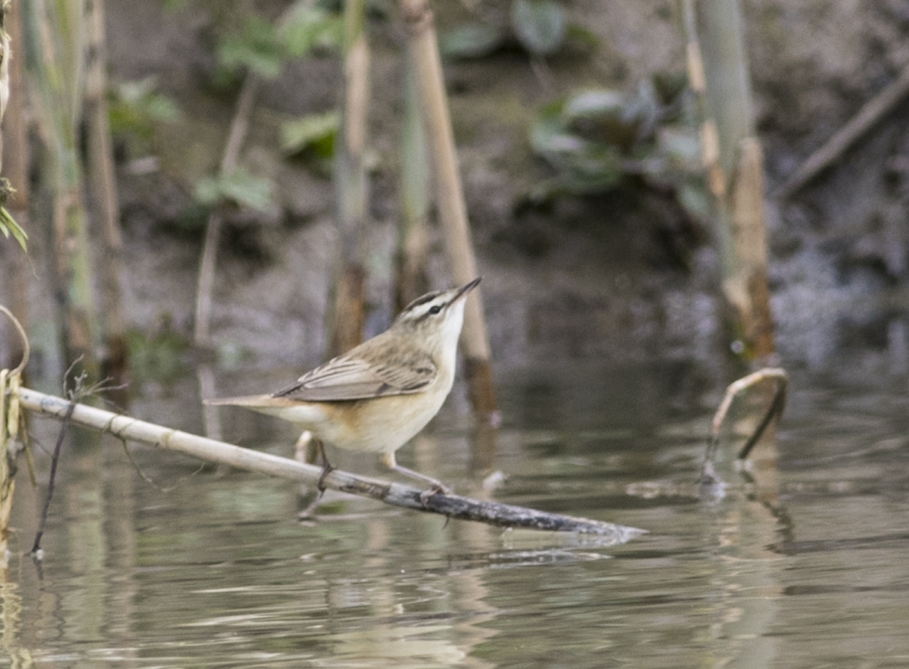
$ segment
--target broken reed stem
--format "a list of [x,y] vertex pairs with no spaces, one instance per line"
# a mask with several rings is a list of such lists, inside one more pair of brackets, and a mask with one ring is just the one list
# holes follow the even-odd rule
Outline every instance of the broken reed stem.
[[[460,285],[466,284],[478,276],[445,88],[432,11],[427,0],[399,0],[405,24],[410,55],[414,66],[429,147],[435,187],[437,209],[455,282]],[[481,289],[475,289],[467,299],[461,341],[465,356],[470,396],[474,411],[480,415],[492,415],[496,408],[495,395],[489,368],[490,348],[482,306]]]
[[13,497],[15,488],[16,458],[18,446],[17,442],[24,441],[26,435],[18,400],[18,392],[21,387],[21,375],[29,359],[30,347],[25,331],[18,319],[4,306],[0,304],[0,312],[6,315],[13,324],[22,342],[22,359],[13,371],[5,369],[0,370],[0,568],[6,568],[6,552],[8,537],[8,526],[12,508]]
[[[323,469],[285,458],[240,447],[179,431],[81,404],[74,405],[67,400],[28,389],[19,389],[19,399],[22,407],[41,414],[64,418],[72,406],[71,423],[109,433],[117,438],[139,442],[170,450],[178,451],[196,458],[224,464],[237,468],[316,485]],[[422,490],[407,485],[358,476],[335,469],[325,476],[323,483],[326,488],[371,498],[391,505],[424,512],[436,513],[452,518],[482,522],[503,527],[572,532],[597,535],[611,544],[624,542],[641,534],[643,530],[600,521],[548,513],[511,505],[482,501],[459,496],[439,493],[428,498],[424,504],[421,500]]]
[[737,455],[737,459],[742,460],[746,458],[771,422],[775,419],[779,419],[784,411],[788,388],[788,376],[784,369],[778,368],[765,368],[746,376],[734,382],[727,387],[722,401],[712,421],[710,440],[707,451],[705,461],[712,461],[719,446],[719,434],[733,401],[744,391],[766,380],[773,380],[775,384],[774,396],[764,416],[740,449]]
[[701,114],[701,151],[707,185],[712,197],[718,248],[721,262],[722,290],[728,306],[735,345],[741,349],[736,352],[752,359],[765,359],[774,353],[773,331],[767,280],[767,247],[763,209],[764,193],[762,149],[755,130],[751,86],[744,40],[744,29],[739,0],[684,0],[682,7],[687,43],[688,72]]

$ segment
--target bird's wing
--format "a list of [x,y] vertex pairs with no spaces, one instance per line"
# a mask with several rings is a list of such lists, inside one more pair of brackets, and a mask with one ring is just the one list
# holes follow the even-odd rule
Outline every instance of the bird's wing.
[[334,401],[364,399],[393,395],[422,392],[437,376],[437,367],[429,355],[415,351],[403,356],[399,354],[377,364],[353,355],[340,356],[305,374],[289,387],[277,392],[272,396],[304,401]]

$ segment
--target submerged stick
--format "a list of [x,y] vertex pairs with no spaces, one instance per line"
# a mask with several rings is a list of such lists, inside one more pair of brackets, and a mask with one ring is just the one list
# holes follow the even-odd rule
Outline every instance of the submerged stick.
[[[71,423],[109,433],[113,436],[179,452],[198,458],[268,475],[314,484],[318,481],[322,472],[322,468],[281,457],[244,448],[157,425],[82,404],[73,405],[67,400],[28,389],[20,389],[19,394],[21,406],[29,410],[62,419],[72,405]],[[326,475],[322,482],[324,487],[381,501],[387,504],[419,511],[436,513],[452,518],[475,521],[505,527],[572,532],[598,535],[614,543],[623,543],[645,531],[606,522],[543,512],[527,508],[439,493],[432,495],[424,503],[421,499],[421,489],[399,483],[358,476],[335,469]]]

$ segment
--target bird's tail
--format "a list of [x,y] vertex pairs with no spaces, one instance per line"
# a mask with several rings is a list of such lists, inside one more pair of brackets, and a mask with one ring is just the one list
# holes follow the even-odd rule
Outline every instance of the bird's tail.
[[261,395],[256,395],[220,398],[203,399],[203,403],[207,405],[220,406],[224,405],[248,407],[250,408],[270,405],[275,400],[269,395],[263,394]]
[[320,423],[330,417],[325,407],[316,403],[300,402],[271,395],[258,395],[209,399],[205,399],[204,404],[212,406],[238,406],[286,420],[298,425],[303,429],[309,429],[312,425]]

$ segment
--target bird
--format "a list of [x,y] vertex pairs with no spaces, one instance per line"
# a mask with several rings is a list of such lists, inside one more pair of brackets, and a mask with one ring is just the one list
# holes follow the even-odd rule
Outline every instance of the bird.
[[479,276],[461,287],[430,292],[414,300],[405,307],[387,330],[303,375],[292,384],[274,393],[204,400],[207,405],[238,406],[289,421],[302,431],[308,430],[317,441],[324,467],[317,486],[323,491],[323,480],[332,468],[325,454],[324,444],[347,450],[379,454],[379,461],[391,470],[430,485],[420,499],[439,493],[450,493],[450,489],[436,479],[397,464],[394,453],[424,428],[440,409],[452,388],[455,377],[457,346],[463,323],[466,297],[480,282]]

